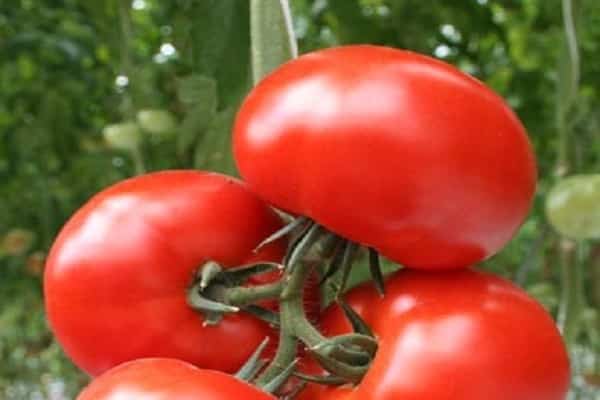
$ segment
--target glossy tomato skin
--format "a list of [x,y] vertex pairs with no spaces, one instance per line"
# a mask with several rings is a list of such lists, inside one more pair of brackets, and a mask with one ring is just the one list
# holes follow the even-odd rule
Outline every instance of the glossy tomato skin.
[[250,400],[276,400],[274,397],[252,386],[229,375],[216,371],[199,369],[188,363],[173,359],[150,358],[128,362],[113,368],[96,379],[80,393],[76,400],[192,400],[196,399],[225,400],[239,399]]
[[170,357],[190,362],[200,367],[232,372],[242,364],[264,338],[274,333],[268,325],[244,313],[226,316],[217,326],[203,326],[201,316],[186,304],[186,292],[198,267],[210,259],[226,267],[238,266],[256,260],[280,261],[285,250],[285,243],[275,243],[256,254],[252,251],[260,241],[281,227],[281,220],[269,207],[237,180],[222,175],[195,171],[165,171],[133,178],[114,185],[95,196],[76,213],[63,228],[51,249],[44,276],[46,310],[52,329],[58,340],[75,364],[94,376],[122,362],[145,357]]
[[[387,281],[386,295],[382,300],[371,285],[359,287],[348,293],[346,300],[372,327],[379,339],[380,346],[371,368],[357,388],[324,389],[313,385],[303,395],[302,400],[483,400],[564,400],[567,395],[570,377],[568,357],[559,333],[552,319],[542,307],[522,290],[501,278],[467,269],[454,272],[401,271]],[[338,308],[333,306],[322,315],[321,324],[323,331],[329,335],[350,332],[350,326]]]
[[524,128],[502,99],[478,81],[444,63],[419,54],[383,47],[360,45],[334,48],[307,54],[282,66],[256,86],[242,105],[234,125],[234,156],[240,172],[251,188],[269,202],[285,210],[310,217],[342,236],[377,249],[387,257],[408,267],[434,269],[466,267],[496,253],[514,234],[526,216],[535,190],[536,174],[535,159]]

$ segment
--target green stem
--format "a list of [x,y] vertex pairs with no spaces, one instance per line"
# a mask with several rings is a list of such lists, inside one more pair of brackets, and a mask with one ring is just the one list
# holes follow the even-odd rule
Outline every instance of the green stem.
[[592,248],[590,256],[590,261],[591,281],[590,283],[592,292],[591,297],[592,308],[600,311],[600,244],[595,244]]
[[146,173],[146,169],[145,164],[142,153],[140,149],[139,145],[130,151],[131,155],[134,164],[135,174],[137,175],[141,175],[145,173]]
[[563,21],[570,64],[570,86],[569,101],[574,102],[577,95],[577,90],[579,85],[580,71],[580,57],[577,36],[575,18],[575,9],[573,0],[562,0]]
[[298,52],[292,25],[292,20],[288,0],[250,0],[250,22],[252,65],[253,80],[255,84],[281,64],[297,56]]
[[[288,365],[293,362],[297,354],[297,334],[299,330],[305,335],[306,325],[310,325],[306,317],[303,306],[303,290],[306,282],[312,271],[312,265],[299,265],[294,268],[288,269],[283,278],[284,288],[280,298],[280,335],[278,348],[275,357],[266,370],[261,374],[257,380],[257,385],[264,385],[285,370]],[[315,332],[309,332],[310,339],[314,338],[313,334],[321,335],[313,328]],[[296,328],[302,325],[302,329]]]
[[[125,98],[125,108],[123,111],[123,116],[127,119],[133,119],[135,116],[135,109],[133,101],[128,101],[131,97],[131,89],[134,84],[134,79],[133,62],[131,54],[130,44],[134,36],[130,13],[131,5],[131,1],[127,0],[119,0],[118,3],[119,7],[120,39],[121,44],[120,51],[121,74],[127,77],[129,81],[128,87],[124,94]],[[139,173],[139,168],[135,170]]]
[[579,86],[580,68],[580,58],[576,32],[575,9],[573,0],[562,0],[562,10],[564,33],[564,43],[566,54],[561,56],[559,63],[559,88],[557,106],[558,148],[558,156],[556,170],[556,174],[561,177],[567,174],[572,166],[569,161],[570,139],[570,119],[576,100]]
[[574,344],[581,327],[580,325],[582,313],[585,308],[585,302],[583,297],[584,285],[584,272],[583,251],[582,244],[578,243],[573,249],[562,248],[561,253],[561,278],[562,288],[561,299],[559,307],[558,322],[564,337],[568,345]]
[[[565,41],[567,53],[564,68],[559,68],[560,77],[558,86],[564,90],[559,92],[557,100],[559,145],[557,163],[557,175],[562,178],[571,168],[569,160],[569,143],[571,131],[571,115],[576,102],[579,89],[580,69],[580,55],[578,46],[576,18],[578,8],[575,0],[562,0],[562,12]],[[568,345],[573,344],[580,330],[581,317],[585,306],[583,279],[584,257],[583,245],[579,242],[574,246],[565,238],[560,245],[561,289],[561,301],[559,306],[558,323]]]
[[279,281],[274,283],[244,287],[240,287],[228,288],[223,291],[224,300],[229,304],[236,306],[243,306],[256,303],[263,300],[272,299],[278,299],[283,289],[283,283]]
[[[229,306],[241,307],[247,305],[254,304],[264,300],[275,299],[279,298],[283,288],[283,282],[280,281],[267,284],[244,287],[233,287],[229,288],[221,285],[210,285],[207,289],[203,290],[201,287],[202,281],[197,281],[188,293],[188,304],[195,309],[199,311],[215,311],[213,310],[204,310],[204,301],[208,300]],[[202,294],[204,291],[208,292],[206,297]]]

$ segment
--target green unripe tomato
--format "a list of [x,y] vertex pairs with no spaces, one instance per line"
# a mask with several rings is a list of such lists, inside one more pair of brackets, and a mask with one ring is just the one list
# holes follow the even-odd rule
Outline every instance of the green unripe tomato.
[[172,113],[166,110],[156,109],[142,109],[137,114],[137,121],[140,127],[145,131],[151,134],[162,138],[170,136],[174,131],[178,123]]
[[105,140],[110,147],[116,149],[133,151],[139,146],[141,139],[141,132],[138,126],[135,122],[123,122],[125,123],[111,124],[106,126],[103,130],[103,135]]
[[587,175],[576,175],[565,178],[556,184],[549,193],[546,199],[546,213],[549,220],[555,229],[563,235],[575,239],[587,239],[600,238],[600,174],[591,174]]

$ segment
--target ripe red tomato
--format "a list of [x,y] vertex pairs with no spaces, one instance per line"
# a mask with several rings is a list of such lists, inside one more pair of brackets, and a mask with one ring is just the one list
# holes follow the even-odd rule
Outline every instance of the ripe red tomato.
[[535,190],[536,172],[534,156],[524,128],[502,99],[475,79],[440,61],[419,54],[388,48],[362,45],[334,48],[308,54],[283,65],[254,88],[241,107],[234,126],[234,155],[241,174],[256,193],[279,208],[310,217],[341,236],[375,248],[390,259],[409,267],[435,269],[465,267],[494,254],[511,238],[527,214]]
[[[355,389],[347,388],[334,389],[312,386],[300,398],[307,400],[483,400],[565,400],[569,385],[569,362],[565,348],[554,322],[543,308],[523,291],[511,283],[495,276],[466,269],[454,272],[401,271],[387,281],[386,296],[382,299],[371,284],[349,291],[346,300],[371,326],[379,338],[380,346],[372,365],[362,381]],[[338,307],[332,307],[323,314],[321,322],[322,330],[329,335],[348,333],[351,328]]]
[[77,400],[182,400],[199,399],[222,400],[240,399],[249,400],[276,400],[274,397],[252,386],[229,375],[216,371],[199,369],[190,364],[177,360],[171,359],[151,358],[131,361],[112,369],[96,379],[78,395]]
[[[200,367],[232,372],[241,366],[266,336],[275,333],[267,324],[243,312],[227,316],[216,326],[203,326],[203,317],[186,304],[186,290],[192,282],[196,269],[210,259],[227,268],[255,261],[281,261],[286,243],[278,242],[264,248],[257,254],[252,251],[260,241],[281,227],[282,222],[272,210],[239,181],[222,175],[195,171],[166,171],[133,178],[114,185],[95,196],[68,221],[53,246],[48,260],[44,278],[47,314],[53,331],[67,353],[78,366],[94,376],[122,362],[145,357],[170,357],[190,362]],[[318,308],[318,287],[314,287],[309,297],[313,300],[312,309]],[[265,280],[265,276],[257,276],[256,282]]]

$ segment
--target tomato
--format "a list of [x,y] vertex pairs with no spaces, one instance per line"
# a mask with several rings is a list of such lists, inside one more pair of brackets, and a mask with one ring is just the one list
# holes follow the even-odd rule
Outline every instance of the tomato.
[[600,174],[592,174],[588,175],[576,175],[563,179],[555,185],[549,193],[546,200],[546,212],[549,220],[555,229],[563,235],[576,239],[589,239],[600,238]]
[[[96,375],[122,362],[142,357],[170,357],[190,362],[200,367],[232,372],[241,366],[266,336],[275,333],[267,324],[243,312],[228,315],[216,326],[203,326],[203,317],[186,304],[186,291],[193,281],[196,270],[205,262],[212,260],[227,268],[257,261],[280,261],[285,251],[285,243],[277,242],[264,248],[256,255],[253,250],[259,242],[282,226],[281,220],[269,207],[237,180],[218,174],[193,171],[165,171],[137,177],[118,183],[95,196],[67,222],[53,245],[46,265],[44,281],[47,314],[54,333],[66,352],[77,365],[92,375]],[[315,286],[311,295],[313,310],[319,307]],[[263,282],[268,278],[264,275],[255,277],[255,282]],[[270,275],[271,282],[280,276],[276,273]]]
[[171,359],[151,358],[132,361],[112,369],[96,379],[78,395],[77,400],[184,400],[199,399],[222,400],[240,399],[249,400],[276,400],[274,397],[252,386],[229,375],[216,371],[199,369],[190,364],[177,360]]
[[111,124],[106,126],[103,130],[103,136],[106,142],[111,148],[130,151],[134,150],[139,146],[141,139],[141,132],[137,124],[133,122],[123,122],[125,123]]
[[534,156],[524,128],[502,99],[478,81],[447,64],[416,53],[381,47],[359,45],[328,49],[305,55],[282,66],[257,85],[241,106],[234,125],[234,155],[240,173],[254,191],[274,205],[291,213],[310,217],[339,235],[376,249],[389,258],[408,267],[432,269],[465,267],[494,254],[513,236],[528,212],[536,186],[536,169]]
[[[565,400],[569,385],[569,362],[563,342],[553,320],[542,307],[522,290],[511,283],[495,276],[467,269],[459,271],[429,272],[402,270],[387,281],[385,298],[381,298],[371,284],[351,290],[346,297],[347,302],[370,324],[379,339],[380,347],[370,368],[363,380],[356,388],[329,389],[313,386],[302,395],[303,400],[425,400]],[[339,308],[333,306],[322,315],[321,325],[325,334],[332,335],[350,332],[350,327]]]

